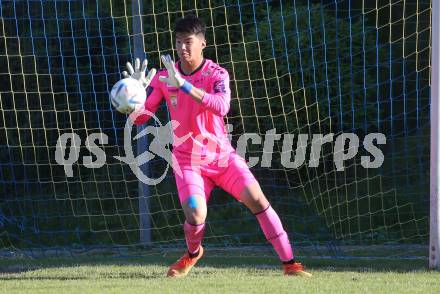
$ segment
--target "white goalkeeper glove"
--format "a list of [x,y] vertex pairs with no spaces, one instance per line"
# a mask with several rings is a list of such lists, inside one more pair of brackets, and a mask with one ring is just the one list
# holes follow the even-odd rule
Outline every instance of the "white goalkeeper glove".
[[179,72],[175,69],[175,64],[170,55],[161,55],[161,60],[168,72],[168,77],[163,76],[159,76],[159,81],[164,82],[170,86],[180,88],[184,85],[185,81],[181,76]]
[[146,75],[148,61],[149,60],[145,59],[142,64],[142,69],[140,66],[140,62],[139,58],[135,58],[135,68],[134,70],[130,62],[127,62],[126,66],[128,71],[123,71],[122,74],[125,78],[132,78],[140,82],[144,88],[147,88],[151,82],[153,78],[156,73],[156,69],[154,68],[150,69],[147,76]]

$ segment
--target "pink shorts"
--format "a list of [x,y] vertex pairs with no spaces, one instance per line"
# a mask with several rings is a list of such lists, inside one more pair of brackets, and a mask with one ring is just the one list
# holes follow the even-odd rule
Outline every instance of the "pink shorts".
[[181,203],[185,202],[191,195],[199,195],[205,197],[207,203],[214,186],[218,186],[238,200],[240,201],[240,194],[245,187],[256,181],[254,176],[249,169],[244,159],[234,152],[229,155],[227,163],[224,161],[221,165],[217,159],[207,164],[191,165],[190,161],[181,159],[176,155],[182,174],[181,178],[174,168],[174,172],[179,198]]

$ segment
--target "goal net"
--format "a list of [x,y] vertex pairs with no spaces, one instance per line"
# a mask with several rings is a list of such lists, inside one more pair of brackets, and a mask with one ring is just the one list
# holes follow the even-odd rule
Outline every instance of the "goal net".
[[[278,212],[292,242],[302,255],[371,256],[413,256],[427,253],[429,197],[429,135],[431,2],[422,0],[404,1],[274,1],[266,0],[150,1],[133,12],[132,1],[4,1],[0,5],[0,252],[75,252],[101,248],[123,250],[145,245],[161,250],[184,248],[183,224],[184,218],[177,195],[173,176],[164,159],[157,156],[142,167],[152,179],[167,173],[161,182],[151,186],[140,185],[139,180],[127,164],[116,158],[125,156],[124,129],[126,117],[112,109],[108,93],[128,61],[133,61],[135,50],[143,50],[153,67],[161,68],[159,54],[174,54],[173,22],[184,15],[193,14],[203,18],[207,24],[207,46],[204,55],[230,71],[232,96],[231,109],[226,119],[234,147],[244,142],[246,159],[256,161],[251,168],[267,197]],[[264,248],[267,244],[255,218],[248,209],[217,188],[211,196],[204,242],[208,247],[227,248],[234,246]],[[168,120],[166,105],[162,105],[156,115],[164,126]],[[243,134],[262,139],[239,141]],[[58,145],[63,134],[67,138],[64,150]],[[105,155],[103,162],[95,152],[99,147]],[[133,24],[141,18],[141,33]],[[61,163],[56,157],[57,151],[64,151]],[[137,141],[132,139],[135,154]],[[134,39],[141,40],[141,49]]]

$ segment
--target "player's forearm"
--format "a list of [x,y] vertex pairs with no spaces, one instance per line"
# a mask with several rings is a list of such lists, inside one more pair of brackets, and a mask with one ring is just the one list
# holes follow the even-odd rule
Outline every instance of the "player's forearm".
[[155,88],[151,86],[146,89],[147,93],[147,99],[144,105],[134,110],[129,116],[130,120],[136,125],[141,125],[147,122],[154,114],[157,110],[159,106],[163,96],[159,88]]
[[193,98],[197,103],[202,103],[203,97],[205,95],[205,91],[202,90],[193,86],[192,87],[188,93],[187,94]]
[[185,83],[179,88],[184,92],[194,99],[196,102],[200,103],[205,107],[210,110],[217,115],[224,116],[228,113],[230,106],[230,95],[229,91],[224,91],[220,93],[212,94],[208,93],[201,89],[196,88],[191,84],[189,82],[185,81]]
[[213,94],[207,93],[205,92],[203,96],[202,102],[201,102],[204,107],[210,110],[215,114],[221,116],[225,116],[229,112],[230,106],[230,94],[228,93],[221,93]]

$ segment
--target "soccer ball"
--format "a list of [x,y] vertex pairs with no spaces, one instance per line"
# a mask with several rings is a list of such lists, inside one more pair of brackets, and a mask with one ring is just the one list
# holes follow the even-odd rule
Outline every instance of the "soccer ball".
[[112,88],[110,94],[111,102],[114,108],[119,112],[124,114],[128,114],[137,108],[141,107],[145,103],[146,97],[146,92],[140,82],[132,78],[125,78],[118,81]]

